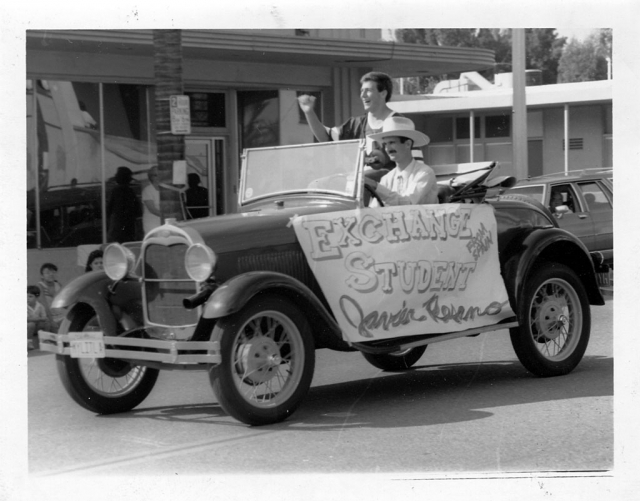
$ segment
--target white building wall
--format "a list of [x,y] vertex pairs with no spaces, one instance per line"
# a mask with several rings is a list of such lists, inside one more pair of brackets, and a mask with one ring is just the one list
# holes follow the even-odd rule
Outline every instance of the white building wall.
[[[569,139],[583,138],[583,150],[569,150],[569,170],[603,167],[603,134],[602,106],[598,105],[590,106],[569,106]],[[543,173],[549,173],[560,172],[564,170],[564,152],[563,148],[564,132],[564,108],[556,107],[544,110],[544,143],[543,156],[544,160]]]
[[583,138],[583,150],[570,150],[569,155],[569,169],[595,168],[602,167],[603,153],[603,138],[601,106],[580,106],[570,108],[570,118],[569,133],[571,138]]

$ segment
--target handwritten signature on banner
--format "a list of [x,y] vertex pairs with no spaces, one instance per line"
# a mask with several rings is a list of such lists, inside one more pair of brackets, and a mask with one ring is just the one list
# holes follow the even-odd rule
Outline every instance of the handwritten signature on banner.
[[490,207],[455,204],[428,206],[391,207],[306,216],[294,219],[294,228],[309,263],[342,329],[349,335],[368,338],[381,338],[434,332],[448,332],[494,323],[512,314],[499,270],[495,217]]
[[401,309],[395,312],[379,311],[375,310],[365,314],[362,308],[356,300],[347,295],[342,295],[339,302],[341,311],[349,324],[355,328],[362,337],[373,338],[372,330],[381,329],[385,331],[412,323],[423,322],[431,320],[436,323],[440,321],[445,323],[453,321],[459,324],[485,316],[499,315],[508,301],[499,302],[495,301],[491,302],[483,309],[476,306],[469,307],[450,305],[439,305],[439,295],[434,294],[421,307],[425,314],[416,313],[415,308],[408,308],[404,300]]

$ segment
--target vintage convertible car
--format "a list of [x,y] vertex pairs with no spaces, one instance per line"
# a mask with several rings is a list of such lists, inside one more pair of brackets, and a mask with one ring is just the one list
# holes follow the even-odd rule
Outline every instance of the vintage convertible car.
[[590,335],[590,305],[605,304],[594,275],[594,263],[583,243],[559,227],[547,208],[530,199],[509,195],[482,202],[481,192],[504,181],[492,161],[460,168],[461,177],[449,174],[441,205],[387,207],[364,187],[365,145],[360,140],[330,143],[251,149],[244,151],[238,213],[184,222],[169,221],[148,233],[143,241],[126,246],[112,243],[104,252],[105,272],[86,273],[62,289],[52,306],[68,310],[59,334],[39,332],[41,349],[55,353],[59,375],[69,395],[82,407],[99,414],[125,412],[140,404],[153,388],[160,370],[208,370],[215,397],[227,413],[250,426],[274,423],[289,417],[302,401],[312,383],[316,349],[360,351],[371,364],[385,371],[407,370],[421,358],[428,344],[507,328],[517,356],[526,369],[538,376],[556,376],[571,372],[583,357]]

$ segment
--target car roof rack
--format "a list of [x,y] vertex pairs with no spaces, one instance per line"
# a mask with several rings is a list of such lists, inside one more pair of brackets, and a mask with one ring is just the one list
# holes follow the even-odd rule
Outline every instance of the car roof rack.
[[581,177],[594,174],[605,173],[613,173],[613,167],[602,167],[600,168],[589,168],[566,171],[567,172],[562,171],[551,173],[544,174],[536,176],[530,176],[526,178],[527,181],[531,180],[546,179],[555,177],[560,178],[568,176],[581,176]]

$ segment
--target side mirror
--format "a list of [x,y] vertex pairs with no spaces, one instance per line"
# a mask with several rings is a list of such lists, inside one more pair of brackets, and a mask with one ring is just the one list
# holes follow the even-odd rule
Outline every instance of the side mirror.
[[562,218],[563,215],[569,213],[570,211],[569,207],[565,205],[560,205],[555,207],[554,215],[559,219]]

